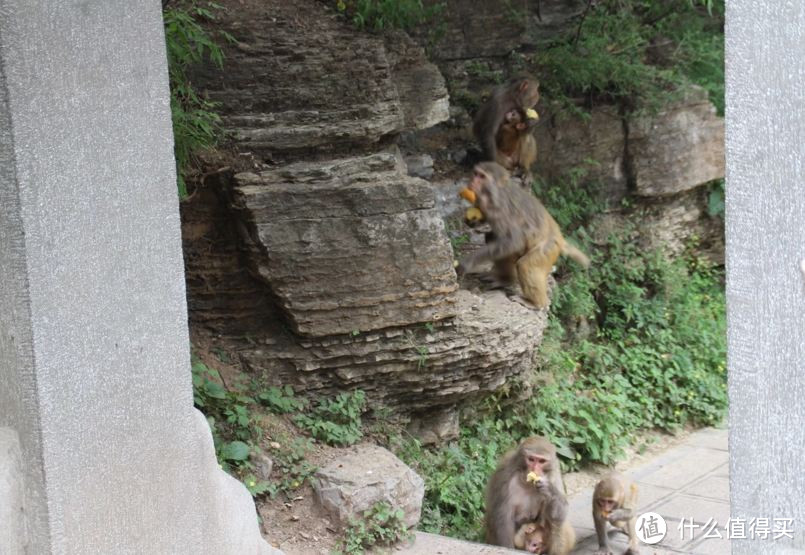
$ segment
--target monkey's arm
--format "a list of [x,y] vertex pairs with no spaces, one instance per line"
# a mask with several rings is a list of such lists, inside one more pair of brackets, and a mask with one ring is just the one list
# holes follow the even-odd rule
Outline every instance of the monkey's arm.
[[485,262],[500,260],[521,252],[525,249],[525,237],[519,233],[515,234],[508,233],[503,235],[496,235],[495,240],[488,243],[481,248],[463,258],[457,270],[459,274],[463,273],[472,272],[480,265]]
[[551,523],[555,525],[560,525],[567,519],[569,506],[567,500],[561,492],[551,483],[549,483],[545,486],[548,490],[550,498],[547,506],[548,512],[548,517]]
[[596,534],[598,539],[599,549],[596,553],[596,555],[611,554],[608,542],[608,537],[606,533],[606,520],[595,507],[593,510],[593,517]]
[[504,503],[495,514],[495,518],[493,524],[496,532],[497,544],[502,547],[515,548],[514,540],[515,534],[515,515],[509,503]]
[[633,512],[631,509],[625,508],[621,508],[614,511],[608,515],[607,519],[610,523],[614,524],[615,522],[628,520],[632,518]]

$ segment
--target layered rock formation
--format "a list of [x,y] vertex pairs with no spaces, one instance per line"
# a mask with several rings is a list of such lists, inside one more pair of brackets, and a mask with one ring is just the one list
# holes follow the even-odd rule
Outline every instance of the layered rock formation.
[[221,25],[237,39],[226,51],[226,73],[200,68],[196,78],[210,98],[220,101],[224,124],[234,138],[238,152],[250,152],[249,171],[222,171],[183,209],[190,319],[218,333],[238,351],[244,364],[271,384],[292,384],[297,392],[336,393],[360,387],[371,401],[415,417],[415,430],[431,441],[457,433],[456,411],[465,401],[495,391],[530,368],[545,325],[545,314],[526,309],[499,293],[480,295],[458,290],[451,248],[435,200],[433,188],[428,182],[409,176],[398,150],[391,143],[402,131],[430,126],[448,118],[448,99],[442,75],[406,35],[398,33],[383,38],[358,31],[319,2],[303,0],[288,3],[229,0],[232,5]]

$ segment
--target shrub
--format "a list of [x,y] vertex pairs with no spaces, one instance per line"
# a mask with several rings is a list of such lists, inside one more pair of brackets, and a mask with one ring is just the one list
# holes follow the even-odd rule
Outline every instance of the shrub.
[[[208,60],[220,69],[223,65],[223,52],[214,39],[202,26],[199,21],[216,19],[216,12],[223,7],[211,2],[187,2],[182,4],[168,6],[163,12],[171,97],[171,110],[174,138],[174,150],[177,167],[177,184],[180,198],[187,197],[186,174],[195,154],[200,150],[214,146],[222,133],[220,118],[216,112],[218,104],[199,95],[191,83],[188,73],[189,67]],[[219,32],[224,39],[232,40],[230,34]]]

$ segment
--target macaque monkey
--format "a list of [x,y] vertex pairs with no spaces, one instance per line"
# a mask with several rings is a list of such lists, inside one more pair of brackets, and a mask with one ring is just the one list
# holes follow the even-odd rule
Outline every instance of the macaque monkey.
[[487,485],[485,508],[485,537],[487,543],[514,549],[517,533],[523,525],[534,522],[544,531],[543,538],[548,544],[542,550],[549,555],[567,555],[575,543],[575,533],[567,519],[568,503],[564,495],[564,487],[555,447],[544,437],[535,436],[525,440],[514,450],[503,457]]
[[505,114],[504,120],[499,129],[496,139],[497,149],[497,157],[495,161],[511,172],[518,168],[522,170],[524,178],[524,184],[529,185],[532,180],[531,167],[537,159],[537,146],[536,141],[531,131],[538,120],[537,111],[530,111],[514,109]]
[[475,166],[473,178],[466,190],[491,227],[493,236],[485,246],[464,257],[457,269],[457,273],[472,272],[484,262],[492,261],[497,267],[508,263],[508,273],[516,277],[521,287],[524,298],[540,310],[548,306],[547,282],[548,276],[560,254],[568,255],[585,267],[589,267],[589,259],[578,249],[565,241],[557,224],[544,207],[530,192],[518,187],[507,186],[508,172],[497,163],[484,162]]
[[474,118],[473,129],[474,134],[482,149],[485,160],[494,161],[498,159],[498,151],[497,140],[498,132],[506,117],[512,110],[518,110],[525,111],[534,107],[539,100],[539,82],[531,77],[525,76],[511,81],[507,84],[496,87],[493,91],[491,96],[479,109]]
[[620,475],[614,473],[607,476],[596,485],[593,496],[592,509],[594,522],[599,544],[599,549],[595,555],[612,555],[605,527],[608,522],[629,536],[629,546],[623,555],[638,555],[639,551],[635,527],[637,503],[637,485]]
[[514,537],[514,547],[517,549],[540,555],[545,554],[548,544],[548,532],[537,522],[529,522],[520,526]]

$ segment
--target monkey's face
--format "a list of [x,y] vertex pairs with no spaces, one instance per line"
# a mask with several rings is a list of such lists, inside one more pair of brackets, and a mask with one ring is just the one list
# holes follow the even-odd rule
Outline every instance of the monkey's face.
[[523,121],[519,111],[515,109],[512,109],[505,114],[505,122],[512,124],[519,124]]
[[539,476],[543,476],[551,470],[550,459],[539,453],[528,451],[525,452],[525,465],[528,472],[533,472]]
[[493,190],[496,186],[494,176],[490,174],[482,168],[476,167],[474,171],[473,177],[468,187],[472,191],[474,192],[476,197],[475,206],[481,210],[484,214],[490,214],[494,209]]
[[617,500],[612,497],[601,497],[596,500],[598,508],[601,512],[606,514],[610,513],[616,509],[618,505]]
[[539,100],[540,96],[539,89],[539,83],[531,80],[524,80],[520,85],[520,103],[523,108],[531,108],[535,106]]
[[528,552],[538,554],[543,552],[545,548],[544,536],[541,530],[536,530],[528,535],[526,539],[525,550]]

